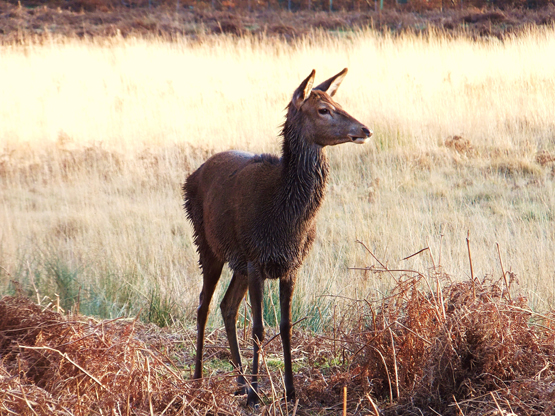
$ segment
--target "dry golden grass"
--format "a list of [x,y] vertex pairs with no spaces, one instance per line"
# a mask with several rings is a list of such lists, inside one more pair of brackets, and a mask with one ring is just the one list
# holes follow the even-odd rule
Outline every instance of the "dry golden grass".
[[[373,142],[365,147],[347,145],[327,150],[333,166],[328,195],[320,216],[318,241],[301,272],[294,304],[296,317],[310,316],[303,324],[317,330],[331,323],[335,295],[355,298],[387,292],[392,285],[387,279],[365,278],[346,269],[368,261],[355,239],[366,241],[374,253],[394,268],[425,268],[440,264],[452,275],[469,276],[466,234],[470,234],[475,276],[502,274],[495,243],[499,243],[505,269],[515,272],[534,309],[547,310],[555,303],[555,189],[554,185],[555,29],[537,28],[513,38],[475,41],[462,37],[400,35],[394,38],[366,31],[333,35],[319,33],[287,43],[276,39],[218,36],[191,41],[184,38],[172,43],[159,39],[53,40],[49,43],[1,46],[0,77],[0,94],[0,144],[0,292],[13,292],[12,280],[20,283],[27,294],[53,297],[58,292],[65,308],[71,308],[79,297],[81,312],[109,316],[139,313],[158,324],[193,317],[201,284],[189,227],[181,206],[181,182],[213,152],[233,148],[259,152],[279,151],[279,127],[292,92],[314,67],[320,80],[347,66],[351,69],[336,98],[352,114],[375,130]],[[401,259],[428,245],[433,255]],[[274,314],[269,305],[267,320]]]

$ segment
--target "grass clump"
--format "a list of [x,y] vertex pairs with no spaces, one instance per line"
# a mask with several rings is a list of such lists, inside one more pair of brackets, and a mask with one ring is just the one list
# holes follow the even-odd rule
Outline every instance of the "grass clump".
[[159,284],[148,286],[145,292],[141,292],[140,283],[141,277],[139,272],[130,271],[122,274],[108,270],[103,270],[102,278],[95,278],[92,268],[85,265],[76,265],[71,260],[52,252],[40,251],[40,255],[33,258],[27,256],[21,259],[18,268],[11,274],[5,268],[0,269],[0,276],[6,283],[4,290],[6,294],[23,296],[34,299],[39,305],[54,305],[62,311],[80,313],[101,318],[115,318],[125,316],[137,316],[142,322],[150,322],[162,327],[185,321],[183,308],[175,299],[167,294]]

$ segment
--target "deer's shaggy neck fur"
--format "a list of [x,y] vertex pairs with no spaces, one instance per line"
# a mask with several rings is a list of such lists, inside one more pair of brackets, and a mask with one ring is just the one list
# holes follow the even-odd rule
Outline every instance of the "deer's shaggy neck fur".
[[288,114],[281,134],[283,138],[282,147],[282,185],[277,197],[277,204],[276,208],[281,210],[281,218],[291,225],[303,227],[312,224],[307,224],[316,214],[324,198],[329,168],[329,163],[322,147],[314,143],[302,134],[302,114],[290,104]]

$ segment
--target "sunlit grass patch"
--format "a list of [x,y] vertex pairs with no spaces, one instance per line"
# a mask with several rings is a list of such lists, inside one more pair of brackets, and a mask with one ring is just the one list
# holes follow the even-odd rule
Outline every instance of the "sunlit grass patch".
[[[327,149],[331,164],[328,194],[318,220],[318,235],[315,247],[300,272],[293,305],[295,321],[306,317],[298,326],[318,331],[331,327],[339,304],[337,296],[352,298],[390,291],[390,280],[360,277],[347,270],[365,255],[355,240],[365,240],[379,258],[388,258],[390,267],[431,267],[429,258],[403,259],[426,245],[457,275],[469,274],[464,240],[470,230],[476,273],[494,274],[497,242],[509,269],[515,272],[534,306],[543,309],[553,304],[555,297],[554,275],[555,129],[552,111],[555,107],[554,58],[555,33],[552,28],[538,28],[502,41],[407,34],[391,37],[364,30],[341,36],[316,32],[289,42],[261,37],[207,36],[204,42],[191,42],[185,38],[169,42],[161,38],[94,40],[57,39],[47,44],[1,46],[0,78],[11,82],[1,84],[0,124],[0,292],[16,293],[11,280],[19,282],[28,296],[39,296],[78,298],[82,312],[107,317],[124,314],[163,324],[194,321],[201,284],[191,230],[182,208],[181,186],[186,176],[214,152],[234,148],[257,152],[280,152],[279,130],[294,87],[316,67],[318,80],[349,66],[349,72],[335,99],[375,132],[369,145]],[[267,285],[264,319],[272,327],[279,321],[278,287]],[[210,326],[222,325],[217,305],[230,278],[227,271],[214,298]],[[248,308],[240,307],[241,319],[248,321]]]

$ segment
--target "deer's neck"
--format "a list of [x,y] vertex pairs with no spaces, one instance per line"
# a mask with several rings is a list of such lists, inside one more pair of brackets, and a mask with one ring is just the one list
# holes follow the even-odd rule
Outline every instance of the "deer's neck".
[[313,144],[309,144],[298,134],[288,131],[284,131],[282,163],[283,164],[281,188],[279,194],[277,208],[281,210],[281,218],[288,222],[306,222],[313,218],[323,201],[329,168],[327,158],[322,147]]

